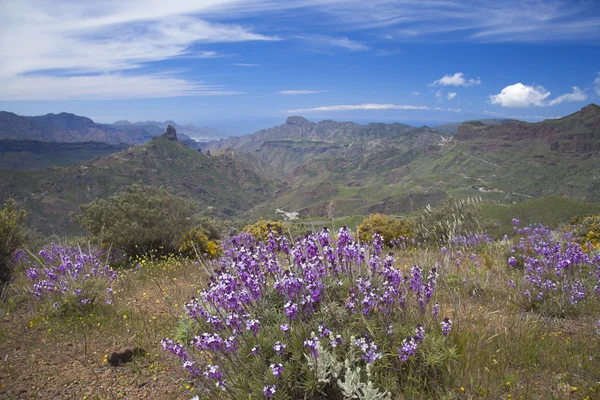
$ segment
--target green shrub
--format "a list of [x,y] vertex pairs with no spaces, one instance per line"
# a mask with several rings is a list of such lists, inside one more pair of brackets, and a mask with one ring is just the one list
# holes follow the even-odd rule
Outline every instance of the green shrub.
[[358,233],[360,241],[371,241],[373,234],[379,232],[383,239],[385,244],[388,245],[394,240],[403,238],[406,239],[413,237],[414,233],[413,228],[408,220],[401,220],[393,216],[381,214],[372,214],[365,218],[358,227]]
[[25,239],[25,222],[26,212],[18,207],[13,199],[6,201],[3,209],[0,210],[0,284],[7,282],[10,278],[10,270],[11,256],[15,250],[22,246]]
[[106,200],[100,199],[81,206],[82,213],[74,217],[75,221],[87,229],[95,240],[106,246],[111,245],[123,251],[130,256],[137,255],[152,251],[158,255],[177,252],[180,238],[196,224],[192,218],[195,206],[191,201],[174,195],[163,188],[158,188],[150,186],[132,185],[126,189],[123,193],[113,196]]
[[434,208],[428,205],[420,214],[418,234],[421,238],[429,241],[444,242],[453,237],[459,235],[463,235],[480,232],[481,227],[479,222],[482,218],[481,198],[450,198],[445,200],[440,204]]

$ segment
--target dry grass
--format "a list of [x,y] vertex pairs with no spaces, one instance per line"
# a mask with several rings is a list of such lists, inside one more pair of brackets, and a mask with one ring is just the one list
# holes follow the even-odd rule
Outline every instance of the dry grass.
[[[176,360],[160,348],[160,339],[172,335],[185,303],[202,289],[207,277],[207,266],[173,258],[161,261],[140,261],[141,268],[122,272],[118,281],[119,290],[113,306],[102,305],[85,314],[56,315],[41,311],[37,302],[19,291],[25,277],[19,277],[1,304],[2,322],[0,329],[0,398],[15,399],[104,399],[127,398],[179,399],[192,397],[193,387]],[[553,319],[522,311],[510,301],[507,282],[510,278],[502,245],[490,245],[485,248],[487,262],[482,250],[477,251],[478,268],[467,258],[458,266],[435,250],[408,250],[397,252],[398,265],[407,269],[414,264],[440,266],[440,287],[437,294],[444,315],[451,316],[455,323],[455,340],[460,352],[460,363],[448,372],[448,385],[435,396],[441,399],[600,399],[600,339],[596,327],[600,309],[597,299],[578,316],[567,319]],[[148,352],[146,356],[119,367],[111,367],[104,359],[108,353],[126,345],[140,346]],[[417,383],[398,395],[397,399],[426,398]]]

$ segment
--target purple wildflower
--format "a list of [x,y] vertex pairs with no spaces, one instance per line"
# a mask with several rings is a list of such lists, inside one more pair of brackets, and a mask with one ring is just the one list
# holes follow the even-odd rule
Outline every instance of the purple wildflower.
[[271,370],[275,378],[280,378],[284,370],[284,368],[282,364],[276,363],[274,363],[270,365]]
[[441,321],[442,333],[444,336],[448,336],[450,333],[452,328],[453,322],[452,320],[446,317]]

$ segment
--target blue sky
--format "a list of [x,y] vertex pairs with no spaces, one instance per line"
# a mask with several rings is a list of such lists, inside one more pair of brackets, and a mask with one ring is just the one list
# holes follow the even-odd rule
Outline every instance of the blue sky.
[[600,103],[600,2],[593,0],[401,0],[280,0],[132,0],[128,1],[6,0],[0,3],[0,89],[0,109],[28,115],[65,111],[87,116],[99,122],[151,120],[166,120],[212,126],[239,134],[282,123],[290,115],[302,115],[311,120],[397,121],[417,125],[495,117],[508,117],[533,121],[566,115],[591,102]]

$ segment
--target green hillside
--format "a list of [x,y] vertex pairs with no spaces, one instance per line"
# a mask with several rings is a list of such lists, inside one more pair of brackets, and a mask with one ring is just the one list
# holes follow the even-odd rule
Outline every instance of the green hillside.
[[66,143],[33,141],[34,140],[0,140],[0,168],[15,169],[36,169],[45,168],[53,166],[62,167],[90,160],[96,157],[102,156],[121,151],[129,147],[129,145],[111,145],[106,143],[94,142]]
[[68,213],[78,211],[78,206],[98,198],[105,198],[122,190],[133,183],[139,183],[166,187],[174,193],[194,200],[198,206],[198,211],[210,215],[230,218],[240,214],[261,202],[276,190],[273,180],[267,179],[256,163],[251,163],[248,155],[226,154],[210,157],[179,143],[158,136],[146,144],[96,159],[90,162],[74,166],[28,171],[2,170],[3,178],[0,182],[0,202],[13,197],[28,210],[31,226],[45,233],[57,233],[72,232],[78,228],[68,218]]

